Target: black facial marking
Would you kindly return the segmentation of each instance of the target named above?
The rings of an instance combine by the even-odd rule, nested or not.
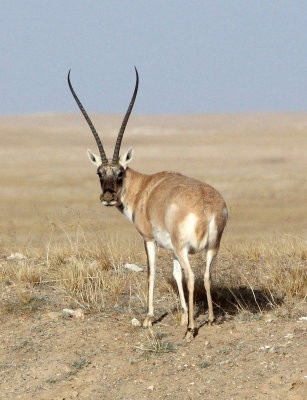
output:
[[[102,171],[101,167],[98,167],[97,170],[97,174],[100,176],[102,176]]]
[[[121,184],[123,180],[124,170],[120,170],[117,177],[117,183],[120,184]]]
[[[114,165],[102,166],[102,165],[97,168],[97,174],[99,177],[102,192],[100,196],[100,201],[107,204],[103,205],[116,205],[110,203],[115,201],[117,206],[119,206],[120,192],[122,189],[123,181],[125,174],[125,169],[120,165]]]

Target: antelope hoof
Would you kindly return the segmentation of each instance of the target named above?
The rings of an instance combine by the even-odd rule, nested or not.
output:
[[[188,313],[182,313],[181,318],[181,320],[180,325],[183,326],[187,325],[188,323]]]
[[[143,323],[143,327],[146,328],[150,327],[152,326],[153,316],[151,316],[147,315]]]
[[[208,326],[213,326],[215,323],[215,319],[213,318],[212,320],[208,320]]]
[[[184,340],[188,343],[190,343],[194,338],[194,329],[188,328],[187,332],[185,334]]]

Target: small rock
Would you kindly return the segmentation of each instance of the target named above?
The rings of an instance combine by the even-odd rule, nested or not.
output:
[[[131,321],[131,324],[136,327],[142,326],[141,325],[141,324],[139,320],[135,318],[134,317]]]
[[[152,390],[153,392],[154,387],[155,386],[151,385],[150,386],[149,385],[147,389],[149,390]]]
[[[7,260],[23,260],[27,258],[22,254],[17,252],[16,253],[12,253],[11,255],[7,257]]]
[[[286,335],[283,337],[286,338],[292,339],[294,335],[290,333]]]
[[[269,313],[270,314],[266,314],[264,318],[265,322],[269,323],[273,322],[273,321],[275,318],[273,314]]]
[[[305,321],[306,322],[307,321],[307,317],[300,317],[299,320],[301,321]]]
[[[84,314],[83,310],[79,308],[80,309],[75,310],[75,312],[73,316],[74,318],[79,319],[84,319]]]
[[[138,272],[143,271],[143,269],[134,264],[126,264],[125,263],[124,268],[129,269],[133,271]]]
[[[90,264],[91,267],[97,267],[98,263],[95,259],[94,262],[93,260]]]
[[[203,362],[199,363],[199,366],[202,368],[206,368],[210,366],[212,364],[208,361],[201,361]]]
[[[272,353],[276,353],[275,347],[273,347],[269,349],[269,352]]]
[[[62,314],[63,312],[63,316],[67,318],[84,319],[84,314],[83,310],[79,308],[79,309],[74,310],[70,309],[63,309]]]
[[[59,318],[60,314],[59,312],[51,312],[47,313],[47,315],[50,319],[54,320]]]

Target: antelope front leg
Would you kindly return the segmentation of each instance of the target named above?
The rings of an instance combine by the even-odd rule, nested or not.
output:
[[[153,299],[154,282],[155,276],[155,243],[152,241],[145,241],[145,248],[147,256],[148,272],[148,312],[146,317],[143,323],[143,327],[148,327],[152,325],[152,321],[154,316]]]

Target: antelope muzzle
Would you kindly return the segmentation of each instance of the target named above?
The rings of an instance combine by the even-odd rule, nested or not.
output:
[[[102,193],[101,192],[100,199],[101,203],[105,206],[113,206],[117,205],[118,200],[115,192],[106,191]]]

